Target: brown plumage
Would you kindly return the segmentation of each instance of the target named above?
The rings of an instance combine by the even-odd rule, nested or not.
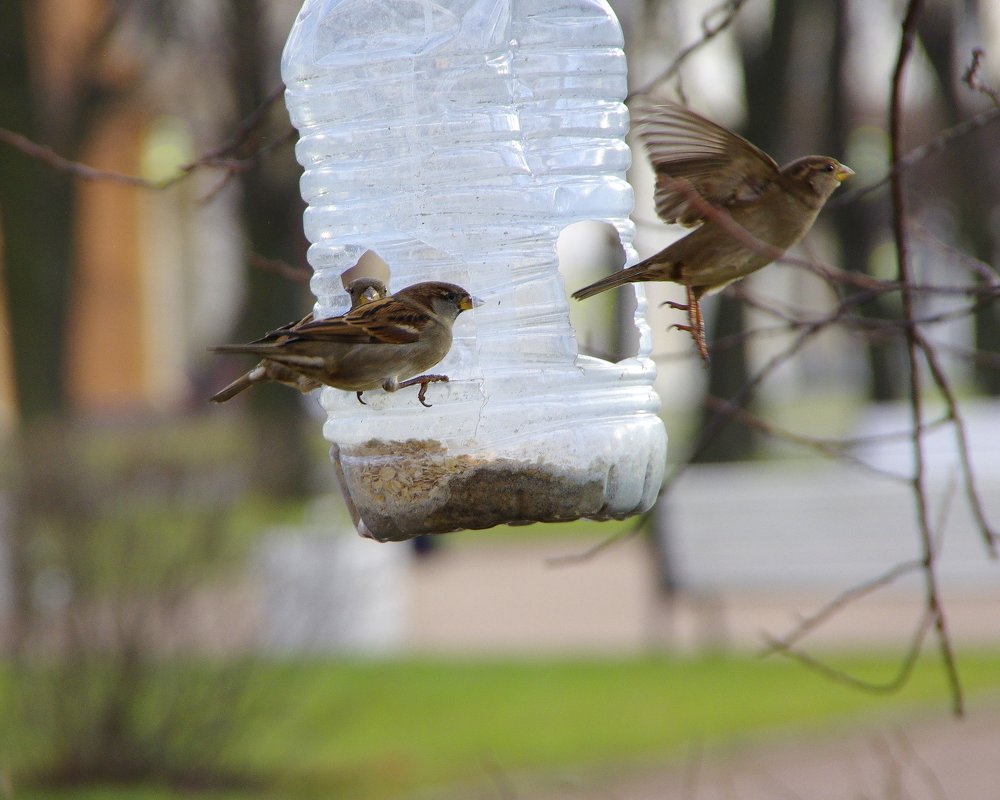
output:
[[[665,222],[701,226],[648,259],[574,292],[573,298],[584,299],[611,288],[638,281],[670,281],[686,286],[687,304],[668,304],[688,311],[690,324],[673,326],[690,332],[704,360],[708,359],[699,299],[771,263],[807,233],[831,193],[854,172],[831,157],[806,156],[781,167],[768,155],[738,135],[674,103],[653,108],[639,120],[638,129],[654,167],[657,180],[654,196],[657,213]]]
[[[420,384],[418,398],[423,405],[428,383],[448,380],[447,376],[421,374],[444,358],[452,344],[452,325],[459,314],[475,305],[469,293],[454,284],[439,282],[426,282],[412,285],[392,295],[361,304],[342,316],[319,320],[301,321],[290,327],[272,332],[261,341],[243,345],[225,345],[212,348],[213,352],[254,354],[263,359],[254,369],[211,398],[215,402],[223,402],[253,383],[277,381],[306,392],[322,384],[359,393],[379,388],[389,391]]]
[[[352,281],[344,288],[350,298],[351,302],[349,310],[353,310],[364,304],[386,297],[389,293],[387,288],[381,280],[369,277],[362,277]],[[313,315],[311,311],[300,320],[288,323],[278,328],[268,332],[263,336],[253,341],[253,344],[274,342],[295,328],[313,321]]]
[[[303,393],[308,393],[320,387],[321,383],[289,367],[264,358],[258,365],[228,385],[210,398],[212,402],[223,403],[257,383],[274,382],[292,387]],[[387,288],[379,279],[363,277],[350,282],[345,288],[351,300],[351,310],[389,295]],[[276,344],[286,340],[295,329],[314,321],[311,312],[300,320],[288,323],[267,333],[261,337],[250,344]],[[357,398],[361,401],[360,391]]]

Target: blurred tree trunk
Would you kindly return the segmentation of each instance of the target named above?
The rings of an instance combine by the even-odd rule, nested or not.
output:
[[[1000,207],[1000,187],[993,181],[983,179],[983,174],[996,174],[997,170],[988,168],[991,163],[1000,166],[995,129],[980,129],[964,137],[960,145],[948,149],[950,184],[947,188],[949,197],[954,206],[958,236],[974,257],[987,264],[994,263],[996,245],[989,221],[989,210]],[[959,18],[955,15],[960,11],[975,18],[975,4],[964,3],[964,9],[957,4],[932,3],[921,16],[918,25],[919,36],[937,77],[944,102],[945,124],[951,127],[964,117],[961,93],[969,91],[959,85],[963,59],[969,55],[957,52]],[[1000,304],[992,303],[983,308],[973,317],[975,346],[979,350],[996,355],[1000,352]],[[977,363],[974,372],[977,389],[993,396],[1000,396],[1000,371],[995,366]]]
[[[2,242],[4,295],[8,306],[17,404],[20,418],[26,421],[54,416],[65,410],[67,404],[65,367],[68,294],[71,274],[73,191],[70,176],[27,156],[7,144],[0,144],[0,238]],[[32,40],[27,29],[29,0],[4,0],[0,5],[0,125],[37,141],[44,141],[71,154],[80,139],[71,125],[55,130],[46,123],[46,113],[38,99],[46,96],[37,85],[37,74],[29,63],[29,48]]]
[[[0,275],[3,284],[2,299],[7,305],[10,330],[5,332],[11,343],[18,428],[11,440],[13,483],[10,498],[7,545],[11,582],[11,641],[14,652],[25,633],[31,586],[27,579],[28,531],[38,511],[37,497],[45,497],[47,484],[36,468],[40,444],[62,434],[58,421],[69,409],[66,368],[69,295],[72,281],[75,197],[73,179],[67,173],[30,157],[6,143],[0,143]],[[46,144],[71,159],[79,150],[97,106],[104,96],[86,68],[76,72],[77,85],[56,93],[45,82],[29,48],[40,46],[42,32],[32,29],[31,0],[5,0],[0,3],[0,125],[31,140]]]
[[[5,266],[3,277],[9,311],[18,411],[23,421],[53,417],[69,410],[66,372],[68,315],[74,276],[76,179],[65,170],[30,157],[9,145],[0,143],[0,218]],[[41,6],[28,0],[0,1],[0,125],[48,147],[71,161],[77,161],[97,122],[106,116],[109,107],[135,89],[145,73],[123,57],[120,63],[108,55],[112,40],[127,21],[156,32],[159,43],[173,34],[168,25],[170,3],[165,0],[151,7],[105,1],[89,38],[66,42],[45,27]],[[57,71],[48,68],[41,52],[43,48],[63,47],[59,60],[75,59]],[[155,65],[155,55],[148,55],[148,65]]]
[[[835,208],[831,212],[845,269],[867,274],[872,253],[878,244],[880,233],[888,229],[889,223],[887,202],[884,197],[870,197]],[[833,41],[827,83],[830,88],[830,101],[827,107],[830,124],[824,127],[830,133],[823,150],[844,158],[847,150],[853,115],[851,111],[852,98],[843,78],[850,33],[847,3],[834,4]],[[898,399],[903,396],[905,355],[902,342],[896,337],[867,339],[866,349],[869,366],[869,398],[879,403]],[[882,297],[859,308],[860,314],[873,319],[889,319],[895,316]]]
[[[253,482],[261,489],[283,496],[299,496],[308,493],[311,462],[307,436],[318,435],[318,426],[308,423],[299,394],[283,387],[267,387],[248,393],[256,452]],[[298,175],[288,149],[273,153],[254,169],[241,173],[241,217],[247,252],[304,264],[306,244],[302,231],[303,204],[298,193]],[[234,126],[258,109],[277,84],[277,64],[267,26],[267,3],[257,0],[228,0],[228,22],[233,51],[229,71],[236,101]],[[275,273],[251,267],[248,277],[248,294],[239,334],[241,339],[250,340],[279,325],[303,315],[309,303],[303,287]],[[258,149],[268,132],[266,124],[254,131],[244,144],[251,153]],[[283,107],[278,103],[271,111],[283,115]]]

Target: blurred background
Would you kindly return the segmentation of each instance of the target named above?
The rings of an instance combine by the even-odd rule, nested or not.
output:
[[[279,54],[300,4],[295,0],[6,0],[0,4],[0,427],[0,797],[124,796],[523,797],[712,797],[712,762],[727,763],[741,747],[828,735],[863,722],[910,719],[949,708],[947,681],[934,658],[906,659],[927,631],[923,552],[909,477],[913,469],[909,375],[898,292],[865,292],[864,278],[896,278],[887,171],[887,107],[902,10],[898,3],[806,0],[612,2],[623,28],[633,90],[652,87],[739,131],[782,163],[809,152],[833,155],[856,170],[794,256],[705,302],[713,360],[705,370],[665,300],[682,300],[675,286],[646,287],[663,416],[670,438],[669,490],[641,523],[532,525],[383,545],[358,538],[338,495],[316,398],[264,386],[221,408],[206,399],[248,364],[207,354],[208,345],[251,339],[312,309],[293,135],[280,96]],[[996,527],[1000,517],[1000,310],[994,300],[1000,238],[1000,136],[996,100],[961,81],[977,46],[986,52],[976,78],[988,87],[1000,84],[1000,7],[988,0],[931,0],[919,15],[917,48],[906,79],[904,152],[938,141],[906,171],[908,229],[917,284],[916,313],[959,406],[983,510]],[[942,738],[1000,736],[1000,574],[967,496],[961,451],[943,394],[926,381],[926,500],[937,538],[936,569],[973,726],[913,730],[922,758],[948,780],[972,780],[993,761],[958,762]],[[608,293],[571,309],[581,351],[612,358],[635,354],[631,292]],[[889,575],[808,633],[808,648],[865,681],[867,693],[760,650],[847,592]],[[561,268],[569,292],[621,265],[618,244],[599,226],[580,226],[561,240]],[[680,234],[654,218],[651,171],[641,147],[633,145],[636,248],[644,258]],[[925,796],[926,776],[905,795],[889,795],[882,778],[906,759],[889,745],[850,756],[875,759],[870,771],[847,769],[870,796]],[[738,797],[775,797],[746,783]],[[944,140],[940,134],[971,118],[969,129]],[[954,796],[988,796],[964,785]]]

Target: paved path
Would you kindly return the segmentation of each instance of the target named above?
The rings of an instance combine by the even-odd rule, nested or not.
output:
[[[413,565],[408,573],[404,646],[418,651],[469,654],[635,653],[653,648],[689,652],[709,647],[760,648],[764,633],[779,637],[789,631],[801,616],[811,614],[855,582],[856,575],[805,585],[793,576],[781,577],[781,563],[771,565],[772,582],[765,586],[754,565],[754,581],[723,586],[697,585],[672,602],[657,594],[653,562],[647,543],[637,539],[609,548],[588,561],[554,568],[550,558],[584,551],[589,541],[483,542],[470,546],[445,543],[441,552]],[[843,608],[808,639],[810,646],[898,647],[909,641],[923,609],[923,588],[919,580],[912,580]],[[968,588],[956,583],[946,587],[946,609],[952,635],[957,645],[1000,644],[1000,587],[975,583]]]
[[[832,737],[747,746],[723,752],[693,752],[687,763],[632,775],[595,777],[588,784],[552,790],[541,787],[521,796],[528,800],[583,800],[589,798],[640,800],[996,800],[1000,797],[1000,704],[974,710],[965,720],[931,719],[874,727]]]
[[[1000,796],[1000,698],[991,703],[973,710],[966,719],[938,718],[868,727],[854,733],[788,742],[775,742],[714,751],[695,752],[684,762],[658,770],[565,779],[557,786],[555,780],[537,781],[511,779],[520,800],[755,800],[998,800]]]

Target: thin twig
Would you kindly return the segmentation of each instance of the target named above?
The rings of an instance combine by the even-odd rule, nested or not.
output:
[[[992,351],[960,346],[945,342],[932,342],[928,341],[928,346],[939,352],[943,352],[973,364],[984,366],[993,369],[1000,370],[1000,353]]]
[[[831,317],[800,332],[787,349],[776,355],[736,392],[729,402],[736,406],[743,406],[759,385],[773,372],[797,354],[808,342],[816,331],[834,324],[836,320]],[[676,483],[698,459],[731,419],[717,414],[702,431],[698,440],[685,459],[666,476],[659,490],[656,503],[663,502]],[[613,544],[627,541],[650,526],[655,507],[636,517],[633,524],[602,540],[593,546],[575,554],[557,559],[558,563],[574,563],[588,560]]]
[[[228,139],[204,155],[203,159],[214,159],[233,154],[240,154],[241,150],[250,139],[263,125],[270,110],[284,95],[285,88],[283,84],[280,84],[268,94],[254,110],[240,121]],[[250,153],[256,152],[261,148],[251,147]]]
[[[567,566],[583,562],[588,560],[612,545],[630,538],[644,527],[637,522],[645,515],[641,515],[635,524],[627,526],[614,534],[605,537],[590,547],[578,552],[546,558],[545,562],[548,566],[557,567]]]
[[[916,26],[924,0],[910,0],[904,19],[897,58],[892,78],[889,110],[890,156],[894,169],[890,182],[893,230],[898,262],[898,278],[901,285],[902,314],[906,324],[906,346],[910,375],[910,403],[913,434],[913,451],[914,461],[913,492],[923,556],[927,611],[936,631],[939,648],[951,692],[954,714],[963,715],[963,693],[941,602],[935,569],[935,554],[929,517],[926,484],[925,457],[921,430],[922,418],[919,353],[919,335],[915,318],[915,309],[907,233],[905,199],[901,172],[898,168],[902,139],[903,117],[902,103],[903,81],[907,65],[915,42]]]
[[[229,183],[235,176],[252,168],[268,154],[294,141],[297,135],[295,129],[290,127],[286,132],[266,145],[262,145],[245,157],[237,159],[225,159],[213,161],[203,159],[193,165],[195,169],[201,166],[216,167],[224,169],[223,176],[216,186],[198,201],[203,205],[212,201]]]
[[[667,68],[641,88],[630,93],[624,102],[629,103],[637,97],[650,94],[656,87],[678,73],[681,67],[688,58],[729,27],[733,22],[746,0],[724,0],[706,11],[701,20],[702,34],[698,39],[682,49]],[[683,91],[678,87],[679,92],[683,97]]]
[[[880,188],[917,164],[942,151],[955,140],[972,132],[1000,121],[1000,108],[983,110],[972,117],[944,130],[928,143],[917,147],[898,159],[885,175],[873,182],[831,198],[826,204],[826,208],[835,208],[852,203]]]
[[[963,72],[962,81],[972,90],[983,94],[990,98],[995,105],[1000,109],[1000,91],[988,84],[983,82],[980,78],[981,67],[982,61],[985,56],[985,50],[977,47],[972,52],[972,59],[968,68]]]
[[[142,188],[158,188],[156,183],[147,179],[92,167],[82,163],[65,158],[49,146],[39,144],[21,134],[0,126],[0,141],[18,150],[28,157],[44,163],[56,170],[87,180],[102,180]]]
[[[934,623],[934,614],[926,608],[907,648],[906,655],[896,675],[888,681],[882,682],[867,681],[835,668],[825,662],[796,649],[784,646],[781,640],[773,639],[765,635],[765,640],[769,646],[769,652],[777,653],[793,659],[832,680],[865,691],[878,694],[891,694],[903,687],[909,680],[923,647],[923,642]]]
[[[1000,281],[1000,276],[994,266],[943,241],[928,228],[915,220],[909,220],[908,223],[912,234],[917,236],[923,241],[948,258],[950,262],[963,267],[970,273],[988,284],[992,285]]]
[[[959,457],[967,499],[976,520],[988,552],[994,560],[998,557],[997,547],[998,535],[992,528],[986,516],[975,480],[975,474],[968,442],[968,434],[952,388],[933,348],[924,337],[918,328],[915,332],[915,342],[923,354],[933,379],[945,401],[948,418],[954,426]]]
[[[788,442],[817,452],[829,458],[833,458],[882,478],[894,481],[909,481],[909,477],[898,473],[876,467],[849,452],[858,446],[904,439],[909,440],[913,436],[911,431],[901,431],[863,437],[833,439],[810,436],[790,431],[775,425],[754,414],[723,399],[709,395],[705,399],[706,406],[715,413],[723,415],[750,429],[776,439]],[[948,424],[952,419],[944,418],[924,425],[924,429],[928,430]]]
[[[255,165],[262,156],[290,141],[295,131],[285,132],[269,144],[256,147],[244,155],[239,153],[250,136],[258,129],[268,110],[282,96],[283,86],[274,91],[247,117],[237,127],[227,140],[191,162],[180,166],[174,174],[163,179],[155,180],[114,171],[101,169],[64,157],[49,146],[35,142],[21,133],[0,127],[0,141],[16,149],[28,157],[42,162],[57,170],[84,180],[104,181],[146,190],[163,191],[183,181],[202,168],[225,170],[226,177],[207,197],[214,197],[225,183],[236,173],[245,171]]]
[[[911,286],[909,290],[914,295],[924,293],[940,296],[949,294],[979,297],[976,302],[950,309],[913,318],[913,322],[920,326],[929,326],[966,318],[982,309],[992,307],[1000,296],[1000,287],[988,287],[982,284],[965,287],[947,287]],[[900,291],[899,286],[888,286],[882,291],[858,292],[843,299],[833,313],[843,325],[873,335],[905,331],[908,324],[907,320],[866,317],[852,311],[859,306],[873,301],[884,295]],[[814,326],[824,321],[826,316],[804,317],[805,311],[788,306],[767,301],[752,293],[742,286],[736,286],[728,291],[751,307],[782,322],[783,329],[795,329]]]
[[[843,609],[865,596],[892,584],[899,579],[907,575],[924,569],[924,559],[914,559],[896,565],[883,573],[850,588],[839,594],[813,614],[802,619],[791,631],[780,638],[769,637],[769,646],[761,652],[761,657],[776,652],[788,652],[802,639]],[[945,490],[936,528],[943,530],[947,519],[955,489],[955,480],[951,480]]]
[[[898,564],[880,575],[856,585],[839,594],[814,613],[802,619],[794,629],[780,638],[767,637],[768,647],[761,652],[762,657],[780,651],[788,651],[799,641],[844,608],[863,597],[891,584],[903,576],[922,569],[924,561],[916,559]]]

